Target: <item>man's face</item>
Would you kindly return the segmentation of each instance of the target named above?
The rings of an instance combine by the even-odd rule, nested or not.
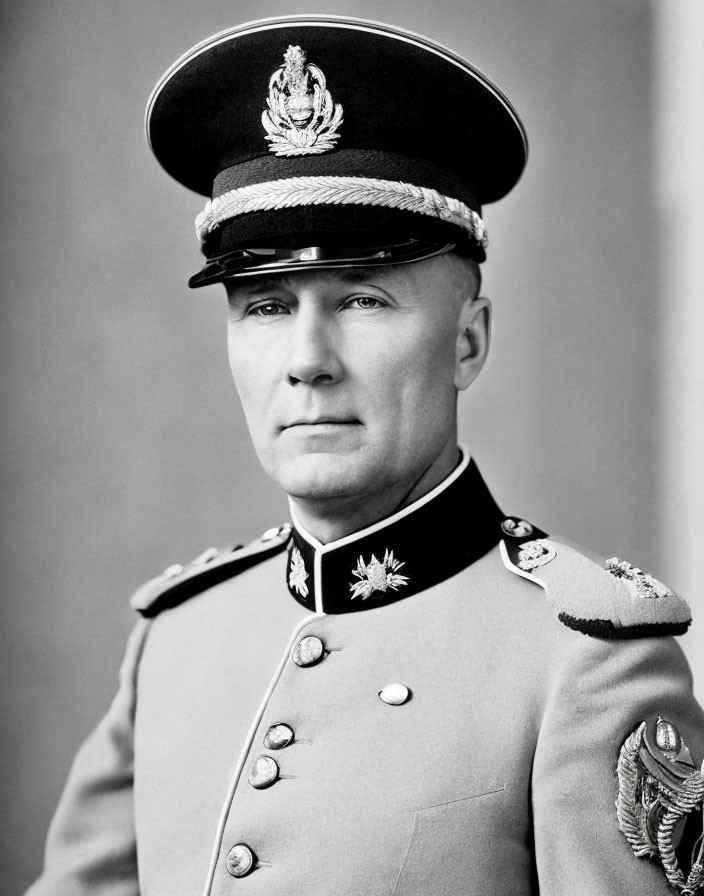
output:
[[[411,489],[444,451],[456,449],[456,390],[469,384],[460,367],[468,346],[463,322],[476,285],[468,267],[452,255],[404,265],[301,272],[228,281],[229,304],[228,347],[231,368],[257,453],[266,472],[290,495],[300,500],[361,499],[386,491]]]

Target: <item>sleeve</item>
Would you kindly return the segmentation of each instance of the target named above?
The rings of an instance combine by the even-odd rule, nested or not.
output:
[[[65,788],[49,830],[45,852],[45,863],[42,875],[28,891],[26,896],[137,896],[139,890],[133,805],[133,731],[135,712],[137,671],[149,623],[141,619],[131,634],[120,673],[120,688],[107,714],[81,747],[75,759]]]
[[[616,772],[621,746],[641,723],[663,717],[677,728],[698,770],[704,757],[704,714],[692,695],[690,669],[679,646],[669,637],[606,641],[574,632],[563,655],[560,670],[554,678],[542,718],[533,766],[532,793],[536,862],[541,896],[564,896],[567,892],[588,896],[671,896],[675,891],[669,885],[660,860],[637,856],[619,827],[615,805],[620,790]],[[701,806],[687,815],[687,825],[695,828],[694,839],[702,832]]]

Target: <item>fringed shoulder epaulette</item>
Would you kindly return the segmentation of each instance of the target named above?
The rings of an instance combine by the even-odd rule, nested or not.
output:
[[[691,613],[686,601],[654,578],[626,562],[613,558],[605,560],[602,565],[559,540],[549,538],[542,530],[519,518],[511,517],[502,522],[501,556],[507,569],[541,587],[562,623],[572,629],[594,637],[615,639],[684,634],[691,623]]]
[[[169,567],[160,575],[141,586],[132,597],[131,606],[143,616],[149,618],[156,616],[163,610],[177,606],[194,596],[250,568],[284,550],[289,540],[291,529],[289,523],[279,527],[267,530],[260,538],[249,544],[222,551],[215,548],[209,548],[187,565],[175,564]]]

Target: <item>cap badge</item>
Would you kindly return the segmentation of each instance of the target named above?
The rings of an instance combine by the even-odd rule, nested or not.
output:
[[[356,568],[351,572],[359,581],[350,583],[351,599],[361,596],[364,601],[376,591],[385,592],[389,589],[396,590],[400,587],[406,585],[409,578],[396,572],[406,564],[394,558],[393,551],[386,550],[383,561],[379,561],[373,553],[370,562],[366,564],[360,555]]]
[[[295,589],[298,594],[303,597],[307,596],[309,592],[306,582],[309,576],[306,570],[303,558],[298,548],[294,546],[291,553],[291,563],[288,581],[290,588]]]
[[[267,107],[262,114],[262,122],[271,152],[281,157],[323,153],[333,148],[340,135],[337,131],[343,120],[343,109],[341,105],[333,102],[330,92],[326,89],[326,79],[320,68],[313,64],[306,64],[306,53],[299,47],[290,45],[284,55],[284,65],[271,75]]]

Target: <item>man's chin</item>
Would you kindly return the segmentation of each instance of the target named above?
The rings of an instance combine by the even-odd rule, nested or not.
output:
[[[364,476],[360,464],[348,456],[332,453],[320,453],[303,454],[279,464],[272,477],[291,497],[305,501],[317,501],[347,498],[355,495],[363,488]]]

